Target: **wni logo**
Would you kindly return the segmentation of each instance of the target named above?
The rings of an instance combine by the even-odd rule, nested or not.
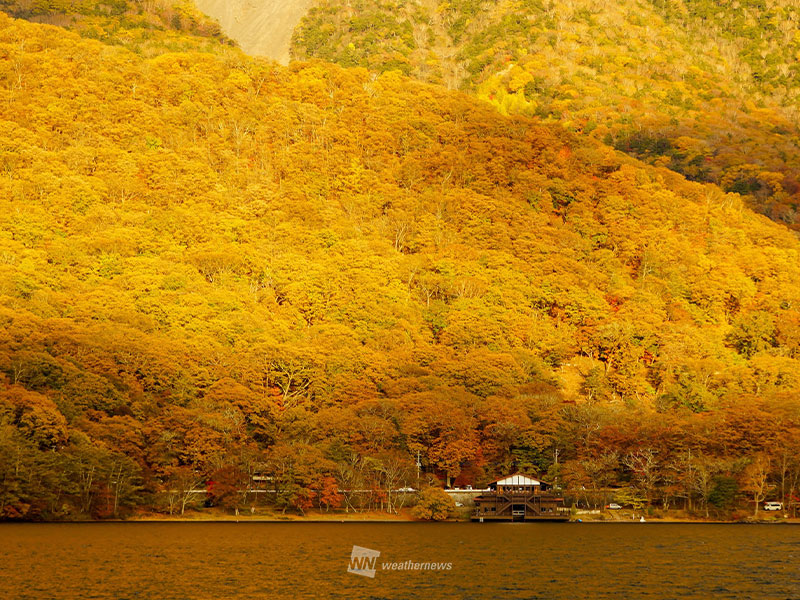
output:
[[[354,545],[352,549],[350,561],[347,572],[367,577],[374,578],[376,573],[376,563],[377,559],[380,555],[380,551],[370,549]]]

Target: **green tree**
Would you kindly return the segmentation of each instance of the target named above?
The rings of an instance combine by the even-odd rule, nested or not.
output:
[[[429,520],[440,521],[448,519],[455,511],[455,502],[443,489],[434,487],[429,487],[424,489],[420,492],[418,500],[412,512],[415,518],[422,520]]]

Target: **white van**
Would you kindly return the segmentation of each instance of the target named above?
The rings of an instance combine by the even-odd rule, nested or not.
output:
[[[764,503],[764,511],[778,511],[783,510],[783,506],[781,502],[770,501]]]

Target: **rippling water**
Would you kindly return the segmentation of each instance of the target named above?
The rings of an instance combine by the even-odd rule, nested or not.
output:
[[[800,599],[800,526],[646,524],[504,524],[208,523],[0,524],[0,599],[27,599],[154,599],[387,598],[640,599]],[[374,579],[347,573],[353,544],[380,551]],[[450,571],[386,571],[381,563],[410,561],[453,563]]]

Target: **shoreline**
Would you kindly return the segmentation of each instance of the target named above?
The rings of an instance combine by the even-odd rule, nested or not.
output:
[[[283,518],[265,516],[247,517],[230,515],[232,516],[215,516],[207,518],[184,518],[148,516],[125,519],[57,520],[48,520],[36,521],[32,520],[0,521],[0,526],[7,524],[133,524],[161,523],[180,524],[228,523],[237,524],[257,523],[262,524],[272,523],[277,524],[324,524],[328,523],[343,524],[428,524],[437,523],[487,525],[506,524],[529,525],[538,523],[534,521],[522,523],[514,523],[507,521],[486,522],[482,523],[468,519],[450,519],[439,521],[429,521],[419,520],[408,517],[385,518],[373,516],[362,518],[347,517],[343,518],[293,517]],[[645,525],[649,524],[710,525],[800,525],[800,518],[772,520],[722,520],[666,519],[653,518],[645,521],[607,519],[579,520],[575,519],[559,524],[588,525]]]
[[[237,514],[218,507],[188,510],[185,514],[167,514],[149,511],[135,512],[125,517],[103,519],[81,518],[76,515],[65,515],[63,519],[49,519],[45,520],[27,519],[0,521],[0,523],[203,523],[311,523],[315,524],[334,523],[342,524],[429,523],[472,523],[479,525],[513,523],[510,521],[494,521],[482,522],[471,519],[472,511],[464,507],[451,514],[450,518],[439,521],[428,521],[415,518],[410,507],[403,507],[395,513],[388,513],[381,510],[365,510],[361,512],[325,512],[314,509],[302,514],[290,512],[284,513],[264,507],[254,510],[242,510]],[[774,513],[760,513],[758,519],[751,514],[746,516],[738,513],[737,518],[691,516],[682,511],[671,514],[644,515],[645,522],[641,522],[642,513],[636,512],[605,511],[601,512],[571,514],[570,520],[560,523],[585,524],[712,524],[720,525],[739,524],[800,525],[800,517],[791,517],[784,513],[779,516]],[[536,520],[517,524],[532,524],[549,522]]]

